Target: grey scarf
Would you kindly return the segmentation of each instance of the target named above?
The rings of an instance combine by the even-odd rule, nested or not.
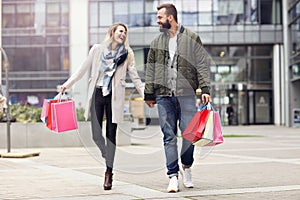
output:
[[[128,53],[124,45],[121,45],[116,48],[115,53],[113,53],[110,46],[104,50],[101,56],[101,59],[99,71],[103,73],[104,73],[103,83],[102,90],[103,96],[106,96],[111,93],[112,89],[112,79],[115,72],[118,66],[124,62],[126,60]]]

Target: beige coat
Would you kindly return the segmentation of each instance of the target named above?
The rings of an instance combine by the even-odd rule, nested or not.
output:
[[[139,77],[136,69],[135,64],[134,55],[132,51],[129,51],[127,58],[120,66],[118,66],[114,76],[112,80],[112,123],[119,123],[123,121],[123,116],[125,97],[125,87],[126,73],[128,73],[134,85],[141,96],[144,97],[144,86]],[[91,49],[88,56],[82,65],[63,85],[64,87],[69,88],[80,79],[81,79],[86,72],[90,70],[90,74],[88,88],[88,94],[87,99],[84,116],[87,121],[90,112],[90,108],[93,94],[99,74],[99,69],[101,54],[105,46],[100,44],[95,44]]]

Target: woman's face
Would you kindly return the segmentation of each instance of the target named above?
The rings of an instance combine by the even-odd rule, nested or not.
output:
[[[113,42],[115,42],[119,45],[124,43],[126,38],[127,34],[125,27],[124,27],[120,25],[120,27],[119,25],[113,34]]]

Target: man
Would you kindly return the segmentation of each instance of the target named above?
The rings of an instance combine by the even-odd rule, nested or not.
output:
[[[163,4],[157,7],[157,23],[159,24],[161,33],[152,41],[148,55],[145,82],[146,80],[145,91],[145,102],[151,109],[157,102],[160,125],[164,136],[163,140],[166,158],[167,174],[170,178],[169,185],[167,189],[168,192],[175,192],[179,191],[178,184],[178,171],[182,172],[184,186],[188,188],[193,188],[191,169],[194,160],[193,156],[194,146],[188,141],[183,139],[182,144],[180,158],[181,158],[182,168],[179,167],[178,160],[177,135],[177,123],[179,123],[179,127],[182,133],[196,112],[196,98],[195,93],[197,89],[202,89],[202,94],[201,99],[203,104],[210,102],[211,98],[209,92],[209,74],[208,57],[200,39],[197,34],[179,24],[177,20],[177,8],[172,4]]]
[[[226,109],[227,116],[228,120],[228,125],[232,125],[234,113],[234,110],[231,104],[228,104],[227,108]]]

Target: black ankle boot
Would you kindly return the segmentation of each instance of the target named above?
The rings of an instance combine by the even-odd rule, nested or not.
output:
[[[104,190],[111,190],[112,186],[112,184],[113,178],[112,180],[113,173],[111,172],[105,172],[105,176],[104,185],[103,183]]]

